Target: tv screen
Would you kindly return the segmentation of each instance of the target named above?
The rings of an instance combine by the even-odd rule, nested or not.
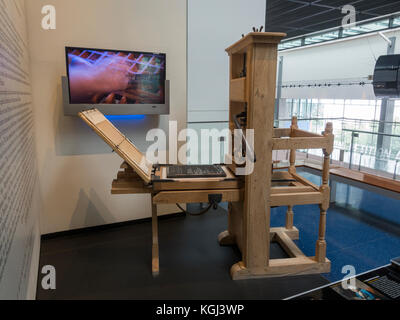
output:
[[[166,58],[166,54],[141,52],[112,50],[92,49],[72,47],[67,47],[66,50],[69,91],[70,104],[148,104],[161,105],[165,103]]]

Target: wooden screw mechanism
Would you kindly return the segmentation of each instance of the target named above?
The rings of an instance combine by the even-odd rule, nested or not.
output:
[[[252,173],[244,176],[236,174],[241,165],[235,163],[221,167],[227,176],[220,178],[167,178],[167,165],[151,164],[136,147],[96,109],[81,112],[79,116],[125,161],[112,184],[112,194],[132,194],[145,193],[150,195],[152,210],[152,271],[154,276],[160,273],[157,204],[164,204],[209,202],[213,197],[229,203],[228,222],[228,229],[219,235],[218,240],[221,245],[237,245],[242,254],[242,260],[231,267],[231,275],[234,280],[267,277],[330,272],[330,263],[326,256],[326,243],[325,238],[326,216],[329,205],[329,162],[333,147],[332,125],[328,124],[322,136],[298,129],[297,118],[293,118],[291,127],[286,129],[274,129],[274,120],[277,56],[277,45],[286,34],[254,32],[249,34],[227,49],[230,59],[230,127],[232,131],[239,125],[244,129],[254,129],[254,169]],[[292,240],[299,239],[299,232],[294,226],[293,219],[295,205],[318,204],[320,208],[320,224],[315,257],[306,257]],[[322,186],[317,186],[297,174],[295,165],[297,149],[322,149],[324,154]],[[287,171],[272,171],[272,150],[290,150],[290,165]],[[286,226],[279,228],[270,228],[270,209],[277,206],[287,206]],[[270,259],[270,245],[272,241],[278,242],[288,255],[288,259]]]

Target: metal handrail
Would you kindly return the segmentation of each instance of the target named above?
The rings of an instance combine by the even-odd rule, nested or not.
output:
[[[376,120],[370,120],[360,119],[350,118],[341,117],[337,118],[306,118],[298,119],[298,121],[329,121],[327,120],[336,121],[334,120],[341,121],[351,121],[366,122],[370,123],[374,122],[377,123],[392,124],[396,124],[400,125],[400,123],[399,122],[395,122]],[[278,122],[289,122],[293,119],[278,119],[280,120],[275,120]]]
[[[384,136],[395,137],[400,138],[400,135],[398,135],[383,133],[367,131],[352,129],[342,129],[342,131],[357,133],[361,133],[375,135]]]
[[[346,146],[345,148],[337,146],[334,146],[334,150],[342,150],[345,152],[350,152],[350,168],[352,167],[352,163],[354,150],[354,133],[369,134],[379,136],[385,136],[397,138],[400,138],[400,135],[361,130],[353,129],[343,129],[340,131],[348,132],[352,132],[352,141],[349,150]],[[374,120],[353,119],[351,118],[339,117],[341,118],[310,118],[298,119],[298,121],[333,121],[335,120],[363,122],[372,123],[378,123],[393,124],[400,125],[400,122],[393,122]],[[391,157],[388,157],[386,160],[395,161],[395,166],[393,179],[396,180],[398,175],[400,159]],[[228,123],[228,121],[204,121],[200,122],[188,122],[188,124],[211,123]],[[291,122],[292,119],[280,119],[275,121],[275,123],[284,122]],[[359,170],[361,170],[362,157],[366,154],[360,153],[361,157],[358,166]],[[378,155],[367,155],[377,159],[378,159]]]

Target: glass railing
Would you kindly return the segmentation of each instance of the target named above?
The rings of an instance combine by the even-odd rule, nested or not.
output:
[[[370,33],[388,30],[400,27],[400,13],[397,12],[390,15],[375,18],[358,22],[356,25],[347,28],[339,27],[333,28],[322,31],[301,36],[288,39],[281,42],[278,47],[280,51],[321,43],[357,36]]]
[[[400,140],[400,135],[372,132],[357,130],[343,129],[343,132],[350,134],[351,138],[350,149],[349,168],[353,169],[354,165],[360,172],[362,168],[368,168],[389,173],[393,173],[393,179],[396,179],[398,175],[398,165],[400,161],[400,152],[398,149],[398,143]],[[381,145],[380,149],[373,148],[369,145],[366,145],[361,141],[370,139],[370,137],[377,141],[376,145]]]
[[[337,165],[349,168],[356,170],[369,172],[389,178],[400,179],[400,123],[396,122],[386,122],[366,120],[341,118],[313,118],[311,119],[299,119],[299,127],[304,130],[320,134],[324,129],[327,122],[333,123],[335,137],[334,146],[334,151],[332,155],[332,161]],[[322,157],[322,150],[298,150],[305,154],[305,158],[316,157]],[[275,126],[283,128],[290,127],[291,119],[282,119],[275,122]],[[388,133],[382,133],[378,131],[383,129]]]
[[[388,178],[400,180],[400,123],[396,122],[385,122],[366,120],[342,118],[310,118],[308,119],[298,119],[298,124],[300,129],[315,133],[321,134],[324,130],[327,123],[331,122],[333,123],[335,139],[334,144],[334,151],[332,154],[332,164],[348,168],[382,176]],[[212,163],[212,159],[202,159],[202,155],[207,154],[213,155],[217,150],[220,158],[218,161],[223,162],[225,157],[224,140],[220,140],[219,143],[212,143],[202,146],[198,151],[198,160],[193,163]],[[202,129],[213,129],[221,131],[228,128],[228,122],[205,122],[200,123],[189,123],[187,127],[196,131],[200,137]],[[304,157],[299,157],[300,161],[306,162],[314,160],[318,162],[323,155],[321,150],[298,150]],[[291,119],[280,119],[275,122],[275,126],[281,128],[289,128],[291,124]],[[281,159],[284,166],[288,160],[288,153],[282,156],[284,152],[274,160]],[[383,127],[391,129],[391,133],[379,133],[379,130]],[[187,147],[192,148],[190,140]],[[377,148],[378,144],[382,147]]]

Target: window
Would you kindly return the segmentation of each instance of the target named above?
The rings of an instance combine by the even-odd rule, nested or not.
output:
[[[320,34],[308,37],[305,38],[305,43],[306,45],[311,44],[323,42],[332,40],[340,38],[339,37],[339,30],[334,31]]]
[[[378,21],[370,23],[362,24],[349,28],[345,28],[343,31],[343,37],[355,36],[358,35],[371,32],[383,30],[389,28],[389,19],[385,19],[385,20]]]
[[[362,22],[352,27],[342,29],[340,26],[335,29],[331,29],[328,31],[307,35],[296,38],[289,39],[283,42],[278,46],[278,50],[285,50],[303,46],[326,42],[336,40],[342,38],[346,38],[363,34],[385,30],[400,27],[400,17],[398,13],[388,17],[384,17],[378,18],[374,21]]]
[[[287,99],[285,107],[289,110],[285,114],[298,117],[299,127],[304,130],[320,134],[324,129],[327,122],[332,122],[334,128],[335,140],[334,144],[335,150],[332,156],[333,160],[340,161],[341,154],[344,154],[344,162],[348,165],[351,161],[353,168],[363,167],[375,170],[382,170],[387,172],[393,174],[396,166],[396,162],[400,160],[400,100],[395,101],[393,122],[389,122],[385,124],[385,131],[395,136],[384,136],[383,141],[382,150],[377,150],[378,140],[379,135],[375,134],[379,132],[381,105],[381,100],[307,99]],[[290,127],[290,119],[279,119],[279,127]],[[310,155],[322,156],[321,150],[302,150]],[[352,139],[353,132],[358,133],[358,136]]]

